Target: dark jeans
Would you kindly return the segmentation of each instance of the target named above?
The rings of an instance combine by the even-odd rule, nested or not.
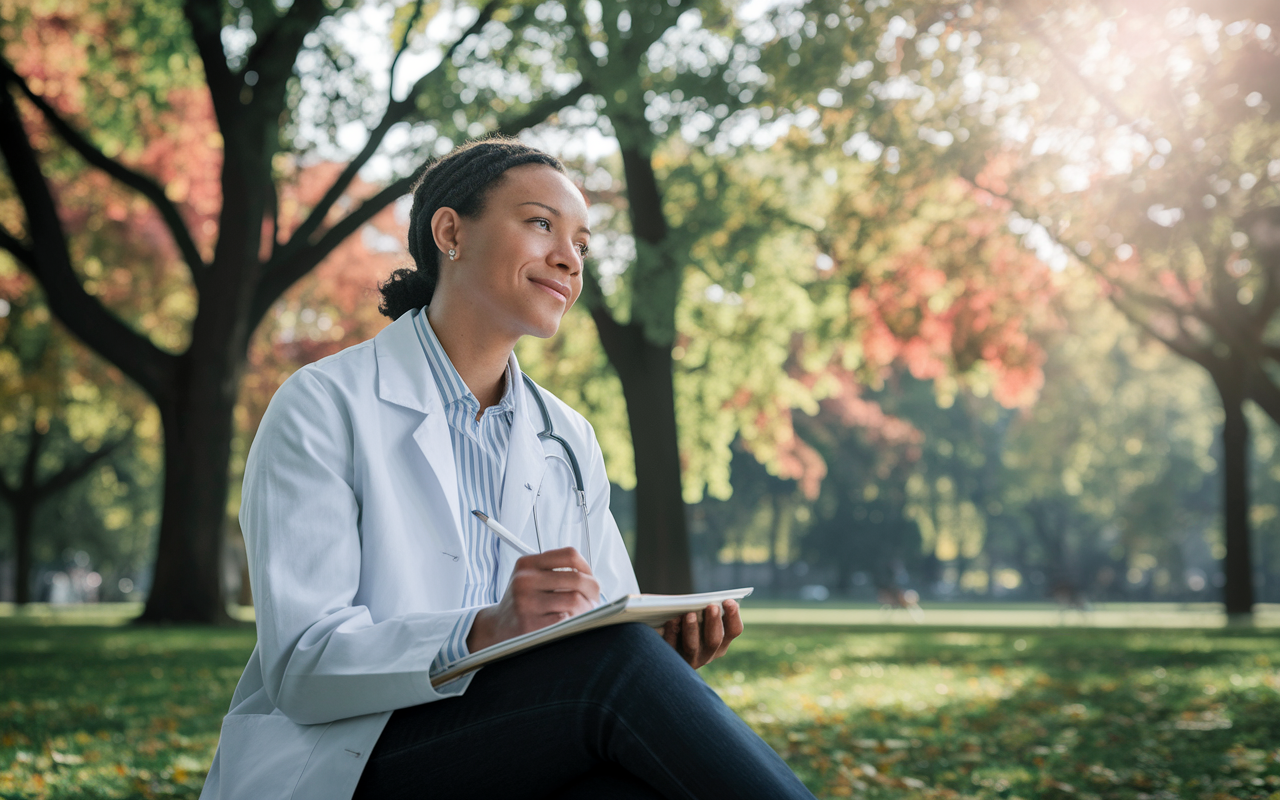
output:
[[[776,753],[757,736],[652,629],[636,623],[597,629],[483,668],[462,696],[394,711],[371,755],[354,797],[390,800],[397,798],[526,798],[687,799],[780,800],[813,797]]]

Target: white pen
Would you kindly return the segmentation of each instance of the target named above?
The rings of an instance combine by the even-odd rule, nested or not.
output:
[[[478,518],[496,535],[503,541],[515,549],[523,555],[534,555],[538,552],[528,546],[502,525],[479,510],[473,510],[472,513]]]

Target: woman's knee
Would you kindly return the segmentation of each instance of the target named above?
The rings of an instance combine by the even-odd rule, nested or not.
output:
[[[606,627],[591,632],[584,637],[582,643],[594,659],[613,662],[639,669],[683,669],[690,672],[688,666],[669,644],[653,629],[641,623],[626,623]]]
[[[675,650],[653,629],[639,623],[629,623],[596,630],[580,637],[576,659],[590,666],[588,685],[597,699],[607,698],[610,706],[649,702],[649,698],[672,698],[706,690],[705,684]]]

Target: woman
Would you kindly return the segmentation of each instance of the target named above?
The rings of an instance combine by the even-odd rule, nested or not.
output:
[[[383,287],[382,312],[396,320],[376,337],[300,370],[279,389],[261,423],[246,465],[240,518],[249,554],[259,640],[236,689],[203,798],[596,797],[811,797],[782,762],[692,671],[722,653],[743,627],[735,604],[707,607],[701,629],[695,615],[668,624],[662,636],[641,625],[616,625],[533,650],[436,688],[430,676],[454,659],[638,590],[608,502],[609,487],[599,446],[586,420],[523,377],[511,351],[521,335],[551,336],[581,291],[588,235],[586,203],[557,160],[511,139],[487,139],[459,149],[425,169],[415,187],[408,240],[416,268],[397,270]],[[522,557],[482,526],[472,508],[493,516],[539,553]],[[564,466],[578,458],[586,506],[577,517],[572,472]],[[566,447],[538,438],[549,424]]]

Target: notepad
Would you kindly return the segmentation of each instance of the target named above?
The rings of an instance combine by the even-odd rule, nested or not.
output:
[[[729,599],[740,600],[751,594],[753,587],[722,591],[681,595],[631,594],[587,612],[568,618],[536,631],[506,640],[467,656],[451,664],[431,678],[432,687],[437,687],[491,663],[533,648],[597,628],[628,622],[642,622],[656,629],[662,628],[666,622],[688,612],[701,612],[709,605],[720,604]]]

